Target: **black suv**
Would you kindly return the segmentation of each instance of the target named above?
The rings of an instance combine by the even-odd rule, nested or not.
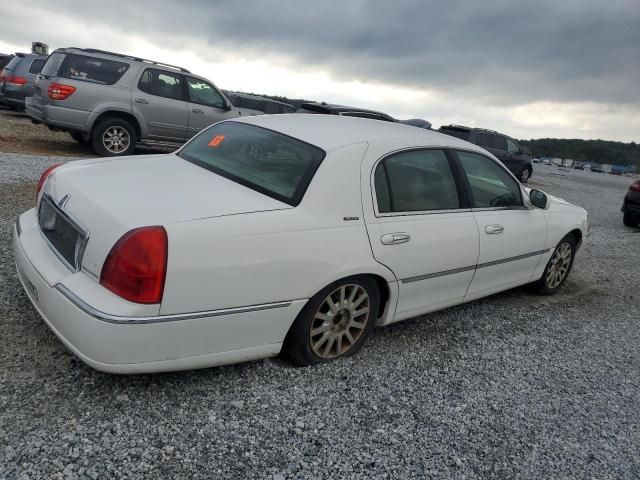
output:
[[[533,169],[531,157],[525,153],[516,140],[506,135],[491,130],[454,125],[449,125],[440,127],[439,132],[459,138],[484,148],[498,158],[522,183],[526,183],[532,175]]]

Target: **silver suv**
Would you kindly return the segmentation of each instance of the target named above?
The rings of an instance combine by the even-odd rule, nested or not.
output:
[[[96,153],[103,156],[131,155],[137,144],[161,146],[170,146],[183,143],[204,128],[211,124],[225,119],[254,113],[235,108],[213,83],[182,68],[140,58],[94,49],[62,48],[54,51],[49,57],[36,81],[33,96],[26,99],[26,111],[36,123],[45,123],[50,129],[67,131],[80,143],[91,144]]]

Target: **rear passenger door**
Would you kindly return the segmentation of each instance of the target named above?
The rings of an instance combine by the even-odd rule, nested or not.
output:
[[[479,252],[477,226],[473,215],[461,196],[450,159],[442,149],[413,149],[390,154],[378,162],[373,170],[374,211],[366,221],[374,257],[393,271],[399,281],[399,295],[395,319],[406,318],[462,301],[473,276]]]
[[[188,121],[187,138],[190,138],[203,129],[214,123],[233,117],[237,116],[234,110],[229,108],[228,102],[222,94],[211,84],[201,79],[187,76],[186,81],[188,96]]]
[[[143,118],[147,131],[147,137],[151,139],[181,142],[185,140],[188,121],[188,104],[186,100],[186,89],[184,76],[180,73],[151,68],[146,68],[140,77],[137,86],[132,93],[132,107],[138,114],[138,118]]]

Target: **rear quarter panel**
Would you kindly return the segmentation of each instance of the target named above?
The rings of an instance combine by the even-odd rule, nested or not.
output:
[[[360,164],[367,145],[363,143],[349,146],[328,154],[316,173],[300,205],[291,209],[235,215],[191,221],[167,226],[169,242],[169,260],[161,313],[168,314],[237,307],[289,300],[307,299],[335,280],[360,273],[375,273],[389,281],[393,280],[392,274],[373,259],[363,219],[360,189]],[[358,219],[345,221],[343,217],[353,217]]]

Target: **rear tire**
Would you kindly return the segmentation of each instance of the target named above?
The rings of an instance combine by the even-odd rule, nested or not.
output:
[[[75,132],[69,132],[71,137],[77,142],[82,145],[87,145],[91,143],[91,140],[86,136],[83,133],[74,131]]]
[[[340,357],[352,355],[358,352],[373,329],[380,302],[380,295],[376,282],[369,277],[351,277],[332,283],[312,297],[299,314],[286,337],[283,350],[290,361],[300,366],[304,366],[328,362]]]
[[[575,238],[572,234],[568,234],[559,242],[549,260],[542,276],[535,284],[539,293],[543,295],[551,295],[556,293],[567,279],[572,267],[576,250],[576,242]]]
[[[95,126],[91,135],[91,143],[94,150],[98,155],[108,157],[130,155],[134,152],[136,146],[137,136],[134,128],[128,121],[121,118],[113,117],[108,117]]]
[[[629,213],[624,213],[623,220],[624,225],[628,227],[637,227],[639,224],[639,218]]]

